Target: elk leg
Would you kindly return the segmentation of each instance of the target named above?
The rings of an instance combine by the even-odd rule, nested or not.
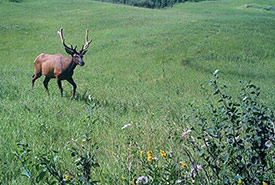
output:
[[[35,80],[39,78],[40,76],[41,78],[41,73],[38,73],[32,76],[32,87],[34,87],[34,84]]]
[[[45,77],[45,78],[43,82],[45,88],[48,94],[49,94],[48,87],[48,83],[50,80],[50,78],[46,76]]]
[[[63,90],[61,80],[57,78],[57,83],[60,90],[61,96],[62,98],[63,94]]]
[[[74,98],[77,86],[74,81],[73,78],[70,78],[66,80],[73,86],[73,93],[71,97],[72,100]]]

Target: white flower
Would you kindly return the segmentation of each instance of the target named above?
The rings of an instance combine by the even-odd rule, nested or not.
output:
[[[182,133],[182,137],[184,138],[188,135],[187,134],[191,132],[192,130],[191,131],[190,129]]]
[[[203,169],[201,165],[197,165],[197,169],[199,170]]]
[[[174,183],[179,184],[183,181],[179,179]]]
[[[141,184],[139,183],[146,184],[149,182],[149,181],[147,177],[146,176],[142,176],[140,177],[136,180],[136,184]]]
[[[125,125],[121,128],[122,130],[131,126],[133,125],[131,124],[127,124]]]
[[[205,148],[209,146],[209,143],[208,142],[204,142],[206,143],[200,147]]]

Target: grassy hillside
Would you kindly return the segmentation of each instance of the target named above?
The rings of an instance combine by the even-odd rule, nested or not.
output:
[[[186,121],[192,111],[188,105],[192,103],[197,109],[207,102],[200,85],[207,86],[212,74],[216,69],[220,70],[221,84],[226,83],[231,94],[238,94],[239,80],[252,81],[261,87],[261,101],[274,108],[275,100],[274,72],[275,68],[275,47],[274,43],[275,33],[275,12],[256,7],[245,5],[275,6],[274,1],[256,0],[237,1],[233,0],[178,4],[171,8],[156,10],[89,1],[66,0],[30,1],[19,3],[0,2],[0,152],[0,184],[24,184],[28,181],[26,177],[21,176],[22,168],[13,153],[17,148],[16,143],[20,141],[27,142],[34,152],[47,151],[52,148],[58,149],[66,164],[71,164],[69,148],[73,139],[80,139],[87,126],[94,118],[99,120],[91,126],[93,131],[92,138],[100,148],[95,155],[101,166],[94,172],[95,178],[105,184],[121,184],[121,176],[133,177],[123,171],[123,162],[131,153],[133,142],[137,150],[173,151],[178,159],[183,158],[180,145],[170,137],[172,133],[177,136],[189,126]],[[77,97],[74,101],[69,100],[72,88],[67,82],[63,82],[65,96],[61,99],[55,79],[49,82],[50,97],[44,90],[42,77],[36,81],[34,89],[30,88],[34,67],[33,61],[41,53],[65,53],[57,33],[60,27],[64,27],[64,34],[67,44],[76,44],[80,47],[84,42],[85,29],[89,28],[90,36],[94,40],[84,58],[85,66],[76,68],[74,78],[77,85]],[[127,130],[121,130],[122,126],[129,123],[133,125]],[[196,126],[196,122],[191,120],[189,124]]]

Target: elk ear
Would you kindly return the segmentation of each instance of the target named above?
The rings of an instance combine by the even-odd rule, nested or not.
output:
[[[70,55],[73,56],[74,52],[70,49],[65,47],[65,51]]]

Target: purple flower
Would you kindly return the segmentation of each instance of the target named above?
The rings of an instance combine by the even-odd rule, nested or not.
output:
[[[157,161],[160,160],[156,157],[154,157],[153,160]]]
[[[265,145],[267,148],[273,147],[272,146],[272,144],[270,140],[266,142]]]
[[[136,180],[136,184],[142,184],[140,183],[144,184],[147,184],[149,181],[147,177],[146,176],[142,176],[140,177]]]

